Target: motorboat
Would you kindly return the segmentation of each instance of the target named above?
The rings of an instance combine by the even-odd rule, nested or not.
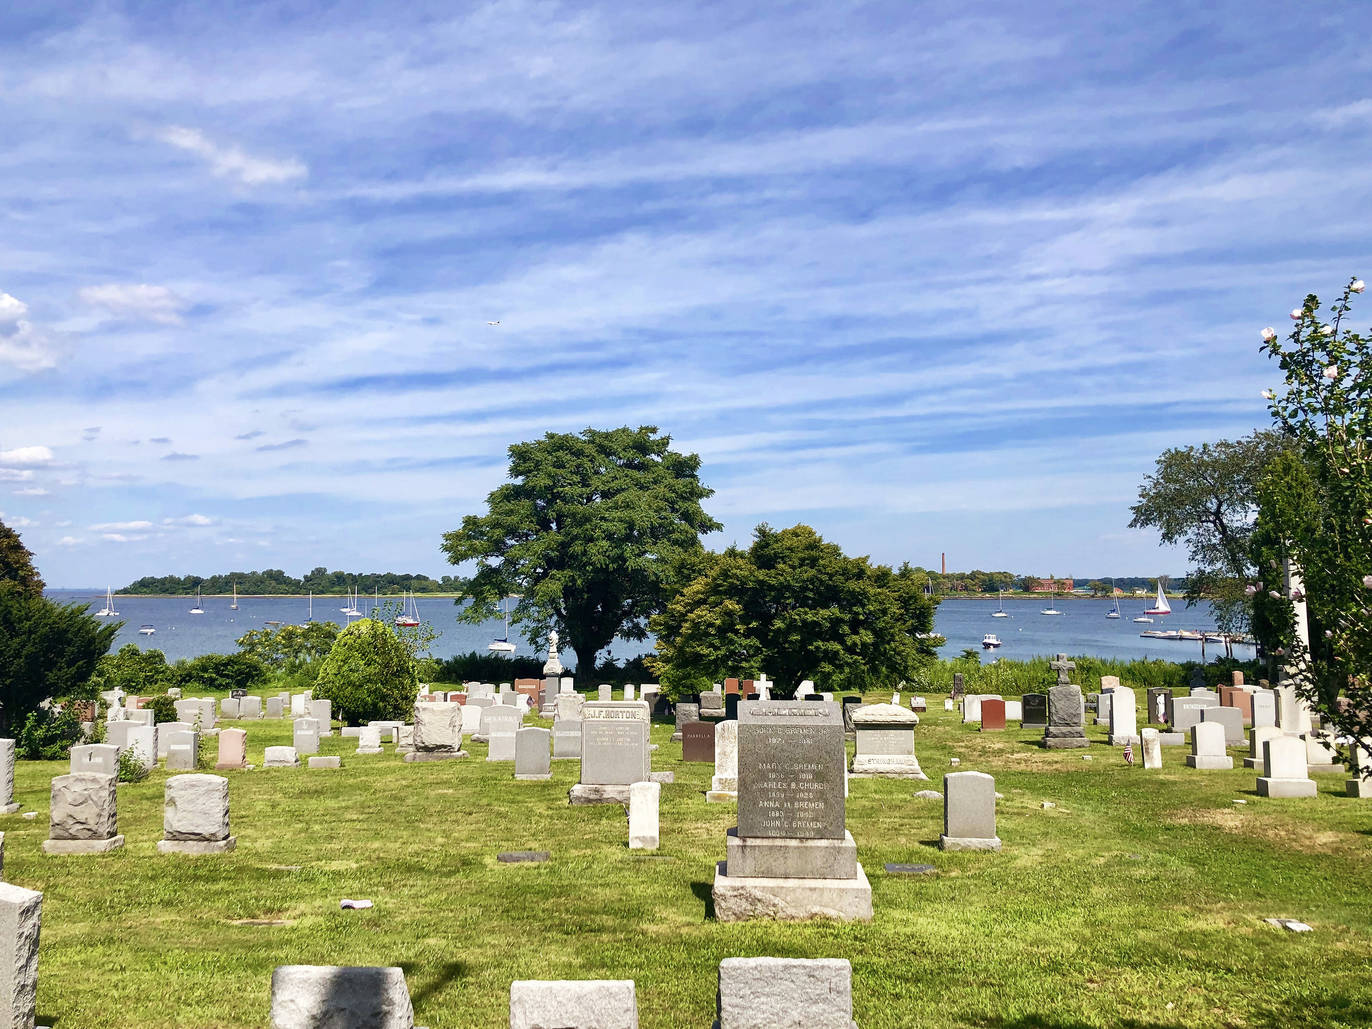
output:
[[[992,633],[988,633],[983,636],[982,645],[983,649],[993,649],[1003,646],[1002,642],[996,634]]]
[[[144,624],[139,627],[138,633],[147,636],[153,635],[156,631],[155,626],[151,624]]]

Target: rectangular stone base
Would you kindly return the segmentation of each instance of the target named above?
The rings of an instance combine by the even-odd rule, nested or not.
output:
[[[1002,841],[997,837],[987,839],[979,838],[958,838],[941,835],[939,841],[940,850],[949,851],[1000,851],[1002,847]]]
[[[19,812],[21,806],[17,803],[9,803],[11,804],[0,805],[0,815],[10,815]]]
[[[1178,732],[1161,731],[1159,734],[1159,743],[1163,746],[1182,746],[1187,744],[1188,742],[1186,733]]]
[[[1233,768],[1233,758],[1229,756],[1218,756],[1196,755],[1192,754],[1186,756],[1186,764],[1190,767],[1202,770],[1225,770]]]
[[[706,801],[712,803],[736,802],[738,798],[737,792],[733,791],[711,790],[706,792],[705,797]]]
[[[469,753],[463,750],[453,752],[431,751],[416,751],[405,754],[403,760],[408,763],[414,763],[440,761],[459,759],[469,757]]]
[[[1084,736],[1076,737],[1045,737],[1040,744],[1047,749],[1072,749],[1089,747],[1090,741]]]
[[[46,840],[41,843],[43,852],[50,855],[85,855],[110,852],[124,847],[125,838],[122,834],[103,840]]]
[[[855,877],[848,879],[798,879],[734,876],[727,874],[727,862],[718,862],[712,894],[716,919],[722,923],[761,919],[790,921],[823,918],[845,921],[871,921],[873,916],[870,884],[861,865],[857,864]]]
[[[246,767],[246,762],[240,762],[236,763],[231,762],[227,763],[217,763],[214,767],[216,771],[227,770],[244,770]]]
[[[928,776],[922,770],[916,758],[912,755],[904,756],[882,755],[855,755],[850,768],[850,774],[855,777],[883,777],[927,780]]]
[[[572,806],[602,804],[629,804],[629,785],[598,785],[576,784],[569,791],[569,802]]]
[[[379,755],[384,753],[384,749],[380,747],[374,748],[358,748],[354,753],[357,755]]]
[[[1021,730],[1042,730],[1047,728],[1047,723],[1041,722],[1029,722],[1021,721],[1020,726]]]
[[[855,878],[857,865],[856,846],[851,833],[846,831],[843,839],[740,838],[735,827],[728,830],[726,841],[726,864],[732,877],[764,877],[847,880]]]
[[[1317,786],[1313,779],[1287,779],[1258,777],[1257,782],[1257,791],[1259,796],[1275,798],[1301,798],[1317,796]]]
[[[1109,745],[1113,747],[1122,747],[1128,745],[1139,746],[1141,742],[1139,735],[1122,735],[1118,736],[1109,736]]]
[[[1349,779],[1346,784],[1346,790],[1347,796],[1357,798],[1368,798],[1372,797],[1372,781],[1360,779]]]
[[[522,781],[547,781],[552,778],[551,773],[544,773],[542,774],[515,774],[514,779]]]
[[[1307,764],[1307,770],[1308,774],[1343,774],[1346,770],[1343,764]]]
[[[165,839],[158,841],[156,850],[160,854],[202,855],[227,853],[233,851],[236,847],[236,837],[231,836],[221,841],[199,841],[169,840]]]
[[[1243,759],[1243,767],[1245,768],[1252,769],[1261,768],[1263,764],[1262,758],[1247,757]]]

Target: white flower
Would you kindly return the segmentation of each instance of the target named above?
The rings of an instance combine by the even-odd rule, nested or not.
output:
[[[1365,575],[1362,580],[1363,586],[1368,589],[1372,589],[1372,575]]]
[[[1274,599],[1281,599],[1281,594],[1277,591],[1273,590],[1269,592],[1269,596]]]
[[[1354,293],[1361,294],[1365,288],[1365,282],[1360,279],[1353,281],[1350,287],[1350,291]]]
[[[1323,373],[1323,378],[1330,380],[1335,380],[1338,376],[1339,372],[1337,364],[1324,368]]]
[[[1257,586],[1250,584],[1245,587],[1245,594],[1250,597],[1255,595],[1258,590]]]
[[[1295,602],[1300,602],[1305,599],[1305,595],[1302,589],[1295,589],[1291,591],[1291,599]]]
[[[1324,633],[1326,639],[1333,638],[1333,634],[1332,630],[1326,629]]]
[[[1275,394],[1272,390],[1268,389],[1264,389],[1261,394],[1263,398],[1270,401],[1275,399]]]
[[[1293,309],[1290,313],[1291,320],[1298,321],[1302,318],[1303,312],[1301,309]]]
[[[1323,335],[1331,335],[1334,333],[1334,329],[1332,325],[1326,323],[1320,327],[1320,333]]]
[[[1269,342],[1275,340],[1277,334],[1274,328],[1270,327],[1265,327],[1261,332],[1261,337],[1264,341]]]

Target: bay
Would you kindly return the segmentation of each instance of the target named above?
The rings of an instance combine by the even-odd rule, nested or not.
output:
[[[978,649],[984,663],[1002,657],[1021,660],[1060,653],[1118,659],[1153,658],[1180,661],[1201,659],[1201,645],[1197,642],[1144,639],[1138,633],[1150,629],[1213,629],[1216,621],[1208,603],[1187,610],[1179,600],[1173,614],[1148,625],[1131,621],[1146,605],[1146,598],[1121,599],[1122,619],[1104,618],[1113,605],[1108,598],[1060,597],[1055,602],[1062,616],[1040,616],[1046,597],[1015,597],[1003,601],[1008,618],[992,618],[1000,602],[995,598],[946,599],[937,609],[935,631],[949,640],[938,652],[945,658],[956,657],[965,648]],[[114,649],[131,642],[145,649],[161,649],[169,660],[236,651],[236,639],[249,630],[267,627],[269,620],[285,624],[303,623],[312,611],[308,597],[239,597],[239,609],[231,611],[229,597],[204,597],[202,615],[191,615],[192,597],[115,596],[118,619],[125,623],[114,643]],[[474,625],[456,622],[455,606],[449,597],[417,597],[421,618],[440,634],[431,647],[432,656],[443,658],[474,651],[485,653],[488,643],[505,632],[503,620]],[[348,622],[340,610],[347,602],[343,596],[314,596],[313,617],[318,621]],[[88,590],[48,590],[47,595],[60,602],[89,603],[92,613],[103,605],[104,594]],[[651,650],[651,641],[616,640],[609,653],[619,661]],[[517,644],[517,657],[541,656],[543,650],[530,647],[511,626],[511,641]],[[1004,646],[990,651],[980,650],[984,633],[997,633]],[[1223,653],[1222,645],[1208,642],[1205,655],[1212,661]],[[1239,646],[1235,656],[1252,659],[1254,647]],[[157,631],[151,636],[138,635],[139,625],[152,624]],[[370,602],[363,598],[362,609],[370,612]],[[382,598],[398,604],[400,597]]]

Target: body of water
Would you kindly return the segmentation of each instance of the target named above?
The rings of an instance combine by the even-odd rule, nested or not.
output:
[[[1049,656],[1060,652],[1110,658],[1160,658],[1179,661],[1200,659],[1201,643],[1140,638],[1139,632],[1150,629],[1213,629],[1216,625],[1208,603],[1189,610],[1178,600],[1173,615],[1156,619],[1152,625],[1132,622],[1148,603],[1142,598],[1121,599],[1122,619],[1106,619],[1111,600],[1072,597],[1054,601],[1062,616],[1039,615],[1048,602],[1045,598],[1005,598],[1006,619],[991,617],[1000,604],[996,598],[945,600],[938,609],[935,629],[949,641],[939,654],[952,658],[969,646],[982,652],[983,661]],[[113,644],[115,649],[132,642],[145,649],[161,649],[169,660],[236,651],[235,640],[249,630],[267,627],[267,622],[302,623],[311,615],[310,600],[296,597],[240,597],[238,610],[231,610],[229,598],[203,598],[201,616],[188,613],[195,601],[186,597],[116,596],[115,606],[124,625]],[[435,657],[443,658],[475,650],[482,653],[493,639],[504,634],[504,620],[475,625],[457,623],[451,598],[417,598],[421,618],[441,634],[430,649]],[[340,611],[347,598],[316,596],[312,608],[315,621],[348,622]],[[50,590],[47,594],[57,601],[90,603],[92,613],[103,606],[104,596],[90,591]],[[611,649],[614,657],[621,660],[651,650],[651,642],[620,641]],[[518,656],[532,657],[537,653],[510,627]],[[992,651],[981,651],[982,638],[985,633],[997,633],[1004,645]],[[1208,642],[1205,654],[1210,661],[1223,654],[1222,644]],[[1236,646],[1236,657],[1252,659],[1255,648]],[[137,632],[142,624],[154,625],[156,632],[148,637]],[[371,602],[364,597],[359,607],[370,612]]]

